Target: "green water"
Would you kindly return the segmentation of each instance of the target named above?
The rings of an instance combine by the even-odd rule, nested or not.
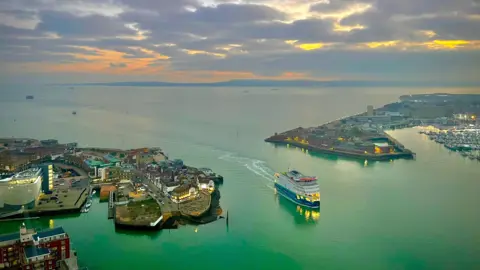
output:
[[[161,146],[171,157],[179,157],[192,166],[206,166],[225,176],[225,184],[220,187],[222,208],[229,211],[230,222],[228,229],[224,220],[201,226],[184,226],[177,230],[153,232],[116,231],[111,220],[107,220],[106,204],[95,201],[89,214],[27,221],[28,225],[36,227],[62,226],[66,229],[79,256],[79,263],[92,269],[159,269],[163,267],[178,269],[473,269],[480,264],[480,212],[477,208],[480,202],[480,163],[450,152],[413,130],[398,130],[390,133],[418,155],[416,160],[398,160],[393,162],[371,163],[305,153],[299,150],[273,146],[262,141],[274,132],[301,126],[311,126],[364,110],[369,103],[376,106],[396,100],[399,95],[407,93],[459,91],[454,89],[322,89],[281,89],[275,92],[268,89],[225,89],[77,88],[73,91],[60,88],[11,88],[2,90],[3,98],[0,102],[0,136],[56,138],[62,141],[75,141],[88,146],[120,147]],[[274,194],[272,176],[275,171],[286,170],[289,166],[318,177],[321,190],[321,208],[319,213],[311,213]],[[16,230],[19,222],[1,222],[0,233]],[[32,102],[24,100],[26,94],[36,95]]]

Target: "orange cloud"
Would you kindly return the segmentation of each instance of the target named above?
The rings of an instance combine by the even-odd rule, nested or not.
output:
[[[85,46],[70,46],[88,52],[93,52],[89,54],[85,53],[50,53],[54,55],[69,55],[81,61],[69,63],[61,63],[41,64],[41,71],[52,72],[92,73],[93,72],[97,73],[116,74],[128,73],[132,72],[144,74],[149,74],[157,72],[164,69],[168,64],[167,60],[164,66],[150,65],[158,61],[171,59],[168,56],[160,54],[156,52],[139,47],[129,47],[129,49],[143,53],[145,57],[128,58],[129,54],[112,50],[108,50]],[[35,62],[30,67],[35,68]]]

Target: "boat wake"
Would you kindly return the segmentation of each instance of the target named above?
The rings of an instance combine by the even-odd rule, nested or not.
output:
[[[276,172],[267,166],[265,161],[237,156],[232,153],[228,153],[219,157],[219,159],[241,165],[245,167],[250,171],[268,181],[267,187],[274,189],[273,185],[274,181],[274,173]]]

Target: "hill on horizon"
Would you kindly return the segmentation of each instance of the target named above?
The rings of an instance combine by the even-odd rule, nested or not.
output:
[[[181,83],[173,82],[151,81],[136,81],[114,82],[90,83],[61,84],[59,85],[80,86],[93,86],[142,87],[467,87],[480,86],[480,83],[466,82],[457,83],[455,82],[422,82],[400,81],[362,81],[358,80],[346,81],[326,81],[304,80],[231,80],[226,81],[207,83]]]

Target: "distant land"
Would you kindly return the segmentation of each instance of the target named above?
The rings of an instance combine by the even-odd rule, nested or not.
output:
[[[329,81],[301,80],[230,80],[228,81],[205,83],[181,83],[154,81],[140,81],[114,82],[92,83],[70,84],[56,84],[54,85],[75,86],[104,86],[127,87],[480,87],[480,82],[412,82],[390,81],[347,81],[343,80]]]

